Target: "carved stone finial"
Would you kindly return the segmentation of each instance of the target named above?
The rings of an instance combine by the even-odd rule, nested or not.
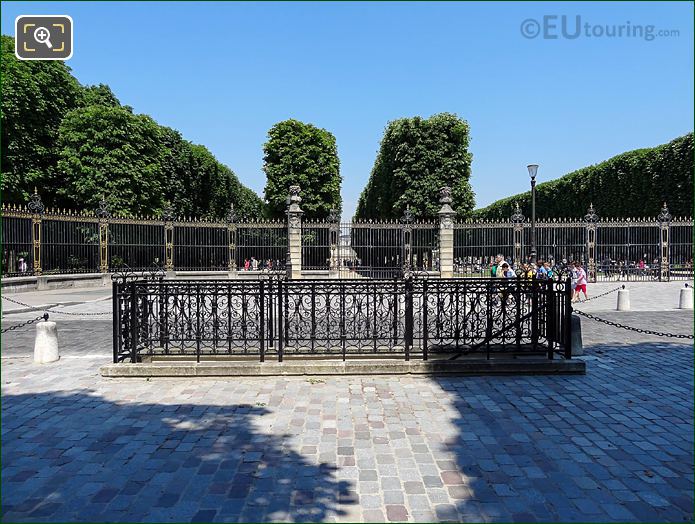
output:
[[[439,192],[440,198],[439,200],[440,204],[451,204],[452,202],[451,189],[449,186],[444,186],[440,188]]]
[[[302,200],[300,196],[299,195],[301,191],[301,189],[299,185],[293,185],[289,187],[290,202],[288,203],[292,204],[294,203],[299,204]]]
[[[667,206],[666,202],[664,202],[663,206],[658,216],[658,219],[660,223],[667,223],[671,222],[672,218],[672,215],[671,215]]]
[[[587,214],[584,217],[584,221],[588,223],[594,224],[598,222],[599,218],[594,209],[593,204],[594,203],[591,203],[588,210]]]

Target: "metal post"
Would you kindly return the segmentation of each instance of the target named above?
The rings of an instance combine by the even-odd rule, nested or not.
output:
[[[42,272],[41,263],[41,242],[42,216],[44,212],[44,206],[35,187],[34,193],[31,197],[27,207],[32,216],[32,232],[33,254],[33,274],[36,276],[40,276]]]
[[[174,218],[172,205],[168,202],[164,206],[163,214],[165,238],[165,270],[168,272],[172,272],[174,268],[173,252],[174,240],[174,229],[173,222]]]
[[[532,197],[532,206],[531,229],[531,260],[532,264],[536,264],[537,259],[536,242],[536,238],[535,221],[536,217],[535,206],[535,188],[536,184],[535,177],[531,179]]]
[[[226,216],[228,247],[228,271],[231,276],[236,273],[237,268],[236,259],[236,235],[237,231],[236,224],[236,213],[233,204],[230,204],[230,208]]]
[[[265,280],[260,280],[260,323],[260,330],[259,334],[260,338],[260,362],[264,362],[265,358]]]
[[[413,344],[413,282],[412,278],[405,279],[405,338],[404,342],[405,348],[405,361],[410,361],[410,351]]]
[[[596,243],[596,232],[599,220],[599,218],[594,209],[593,204],[590,204],[588,211],[584,218],[586,226],[586,240],[587,262],[587,275],[590,282],[596,282],[597,279],[596,268],[595,247]]]
[[[427,361],[428,357],[428,298],[427,294],[428,290],[428,284],[427,280],[423,280],[423,286],[421,307],[422,315],[422,344],[423,360]],[[458,286],[456,289],[458,290]]]
[[[137,360],[138,329],[137,300],[137,283],[132,281],[129,287],[130,293],[130,342],[131,362],[136,364]]]
[[[511,220],[513,224],[514,250],[514,263],[518,268],[521,263],[523,256],[523,230],[525,218],[521,211],[518,203],[516,203],[514,212],[511,217]]]
[[[564,332],[564,339],[563,341],[565,353],[564,355],[566,359],[571,359],[572,355],[572,335],[571,331],[572,327],[572,307],[571,302],[572,296],[571,277],[568,277],[565,282],[564,292],[565,291],[563,316]]]
[[[108,273],[108,251],[109,229],[109,223],[110,213],[108,209],[107,203],[103,197],[99,202],[99,207],[96,212],[99,222],[99,238],[100,246],[99,250],[100,260],[100,273]]]
[[[672,217],[668,209],[666,202],[665,201],[658,217],[660,232],[660,264],[659,281],[670,281],[670,276],[669,249],[670,224]]]

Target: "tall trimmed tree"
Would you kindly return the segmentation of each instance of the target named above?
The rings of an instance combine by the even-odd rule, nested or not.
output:
[[[358,202],[356,217],[361,218],[393,219],[400,218],[408,205],[416,218],[435,218],[440,208],[438,192],[442,186],[451,186],[453,201],[452,206],[459,216],[464,217],[469,215],[474,205],[474,195],[469,180],[471,172],[471,154],[468,150],[469,140],[469,127],[467,122],[450,113],[440,113],[425,119],[419,117],[399,119],[388,124],[369,180]]]
[[[335,137],[329,131],[292,119],[275,124],[268,133],[268,140],[264,145],[264,169],[267,179],[265,189],[267,215],[272,218],[279,218],[285,215],[288,189],[292,184],[301,186],[302,207],[306,218],[326,218],[332,208],[341,209],[342,203],[340,192],[341,178],[339,171],[339,162]]]

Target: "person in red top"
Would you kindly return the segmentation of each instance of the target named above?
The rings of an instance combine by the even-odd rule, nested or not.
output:
[[[587,291],[587,276],[586,272],[579,262],[580,261],[574,261],[573,279],[576,279],[576,286],[574,291],[573,302],[579,300],[580,291],[584,293],[585,300],[589,299],[588,298]]]

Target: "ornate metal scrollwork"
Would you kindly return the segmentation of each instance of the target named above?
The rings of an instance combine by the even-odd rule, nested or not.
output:
[[[671,215],[667,206],[666,202],[664,202],[663,206],[657,218],[659,222],[663,224],[666,223],[670,223],[672,219],[672,215]]]
[[[103,196],[99,203],[99,205],[96,211],[96,214],[98,218],[103,219],[107,219],[111,217],[111,214],[108,208],[108,205],[105,199],[104,200]]]
[[[164,206],[163,210],[162,211],[162,219],[165,221],[170,222],[174,220],[175,219],[174,210],[172,204],[168,201],[167,201]]]
[[[599,217],[595,211],[594,208],[593,203],[591,203],[588,210],[587,214],[583,217],[585,222],[590,224],[594,224],[598,223],[599,219]]]
[[[119,269],[113,273],[111,277],[112,281],[121,284],[134,281],[138,279],[138,275],[133,272],[127,264],[123,264],[117,268]]]
[[[513,223],[518,224],[525,222],[525,218],[519,206],[518,202],[515,204],[515,208],[513,213],[510,218]]]
[[[32,196],[31,194],[30,200],[27,206],[28,211],[34,214],[43,214],[45,209],[44,205],[40,197],[37,192],[36,187]]]
[[[412,224],[414,220],[414,216],[411,210],[410,211],[410,206],[408,205],[405,210],[403,215],[400,220],[402,224],[408,224],[406,225]]]
[[[230,206],[225,218],[226,222],[230,224],[232,224],[236,222],[237,218],[237,214],[234,208],[234,204],[230,202]]]

